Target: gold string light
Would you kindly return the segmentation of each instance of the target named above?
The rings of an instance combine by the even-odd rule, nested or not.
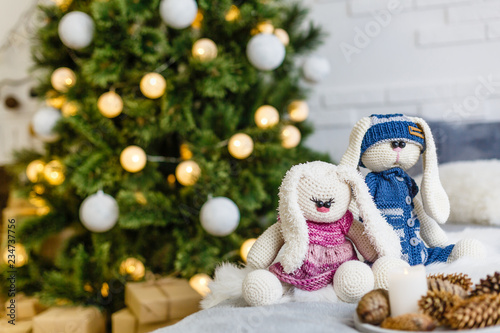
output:
[[[134,173],[138,172],[144,169],[147,161],[147,157],[145,151],[140,147],[132,145],[123,150],[120,155],[120,162],[122,166],[125,170],[129,172]]]
[[[289,43],[290,39],[288,33],[283,29],[279,28],[274,30],[274,33],[283,44],[283,45],[287,46]]]
[[[74,72],[70,69],[66,67],[62,67],[57,69],[52,73],[51,78],[51,83],[54,89],[60,92],[65,92],[76,84],[76,76]]]
[[[139,260],[135,258],[131,257],[130,257],[121,262],[119,270],[121,275],[125,276],[127,275],[129,276],[135,281],[141,280],[144,277],[145,273],[145,267],[143,263]]]
[[[193,57],[203,62],[212,60],[216,58],[218,53],[217,46],[211,39],[203,38],[198,40],[193,44],[192,51]]]
[[[61,162],[57,160],[53,160],[46,165],[44,169],[44,176],[47,182],[52,185],[59,185],[63,183],[65,179],[65,168]]]
[[[5,248],[4,252],[3,257],[5,264],[9,265],[10,266],[11,264],[16,267],[21,267],[25,265],[28,261],[28,256],[25,246],[20,243],[16,243],[14,247],[10,247]]]
[[[256,241],[256,239],[254,238],[252,238],[247,240],[241,245],[240,250],[240,255],[244,262],[246,263],[248,254],[251,248]]]
[[[230,138],[228,145],[228,149],[230,154],[234,157],[238,159],[244,159],[251,155],[253,151],[254,146],[252,138],[248,135],[243,133],[237,133]]]
[[[157,73],[149,73],[144,75],[140,82],[140,89],[143,95],[151,99],[156,99],[164,95],[166,88],[166,82],[165,78],[161,75]]]
[[[182,161],[176,168],[175,175],[180,184],[185,186],[189,186],[194,185],[197,181],[201,173],[201,169],[197,163],[191,160],[187,161]]]
[[[291,120],[295,122],[301,122],[307,119],[309,112],[309,108],[306,102],[301,100],[296,100],[298,101],[294,101],[289,104],[287,109]]]
[[[123,108],[123,103],[122,99],[118,94],[113,91],[109,91],[101,95],[98,100],[97,105],[99,110],[102,115],[108,118],[114,118],[118,116],[122,112]]]
[[[256,110],[254,117],[257,127],[264,129],[273,127],[275,125],[279,122],[279,114],[277,110],[277,109],[272,106],[268,105],[263,105]]]
[[[225,20],[229,22],[232,22],[236,20],[240,17],[240,11],[238,7],[234,5],[231,5],[230,9],[227,12],[225,16]]]
[[[287,149],[290,149],[295,147],[300,143],[301,139],[301,134],[298,128],[292,125],[287,125],[282,129],[281,134],[282,146]]]
[[[68,102],[67,102],[62,106],[61,111],[61,112],[64,117],[68,117],[75,116],[78,112],[78,105],[76,102],[72,101]]]
[[[212,280],[208,275],[203,273],[199,273],[191,277],[189,281],[190,286],[200,294],[200,295],[205,296],[210,292],[208,285]]]
[[[31,162],[27,165],[26,172],[27,177],[32,183],[36,183],[42,180],[45,166],[44,162],[40,160],[35,160]]]

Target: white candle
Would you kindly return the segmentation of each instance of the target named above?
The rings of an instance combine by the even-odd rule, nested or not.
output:
[[[389,287],[389,295],[391,314],[392,318],[407,313],[418,313],[418,300],[427,293],[427,282],[425,268],[422,264],[417,266],[396,268],[389,273],[388,283]]]

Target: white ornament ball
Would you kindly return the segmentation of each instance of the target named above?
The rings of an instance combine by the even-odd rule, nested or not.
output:
[[[200,213],[200,221],[204,229],[211,235],[220,237],[228,235],[235,231],[239,223],[240,217],[240,213],[236,204],[231,200],[225,197],[216,197],[208,200],[202,207]]]
[[[195,19],[198,11],[197,3],[193,0],[162,0],[160,4],[160,15],[163,21],[170,27],[176,29],[183,29],[189,27]]]
[[[248,59],[253,66],[260,70],[266,71],[267,70],[274,70],[282,64],[286,54],[285,47],[281,41],[276,35],[260,33],[251,38],[247,46],[246,52]]]
[[[76,49],[76,50],[84,48],[90,45],[93,39],[94,31],[94,23],[92,19],[88,14],[78,11],[73,11],[63,16],[59,24],[58,29],[59,36],[63,44],[72,49]]]
[[[321,81],[329,75],[330,71],[330,64],[326,58],[317,56],[313,56],[308,58],[307,58],[303,65],[302,69],[305,79],[313,83],[317,83]]]
[[[116,199],[100,190],[99,192],[88,197],[84,200],[80,207],[79,216],[80,214],[80,220],[85,227],[89,230],[96,233],[105,232],[114,227],[119,217],[119,208]]]
[[[62,117],[60,111],[54,108],[50,107],[43,107],[37,111],[34,115],[32,119],[32,127],[34,132],[38,137],[44,141],[49,142],[55,141],[58,137],[57,133],[54,132],[54,128],[57,123]]]

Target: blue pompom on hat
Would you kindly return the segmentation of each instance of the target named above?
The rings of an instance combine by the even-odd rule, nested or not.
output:
[[[422,153],[425,149],[425,140],[423,131],[413,122],[406,116],[402,114],[388,114],[384,115],[374,114],[370,116],[371,124],[370,128],[367,131],[364,136],[361,147],[361,155],[369,148],[374,145],[384,142],[397,140],[416,143],[422,147]]]

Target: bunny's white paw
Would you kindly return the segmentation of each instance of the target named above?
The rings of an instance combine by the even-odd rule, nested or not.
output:
[[[276,276],[267,270],[260,269],[250,272],[244,279],[242,289],[244,298],[249,305],[254,306],[259,306],[275,304],[279,302],[283,294],[283,288],[281,283]]]
[[[359,261],[349,261],[342,264],[335,273],[334,277],[333,286],[338,298],[347,303],[357,303],[363,296],[374,288],[374,276],[369,266]]]
[[[447,262],[450,263],[460,258],[465,257],[470,257],[478,259],[482,259],[486,258],[487,253],[486,249],[483,244],[479,241],[475,239],[460,239],[455,245],[449,257],[448,258]]]

